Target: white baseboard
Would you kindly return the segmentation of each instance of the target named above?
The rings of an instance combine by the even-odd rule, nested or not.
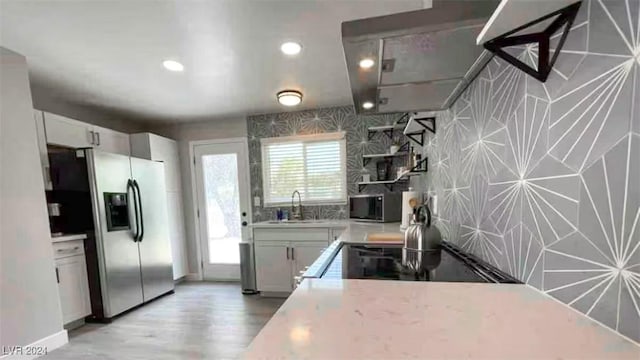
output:
[[[185,276],[185,280],[188,281],[201,281],[203,280],[200,274],[196,273],[189,273]]]
[[[46,354],[68,343],[68,335],[67,330],[62,330],[58,332],[36,341],[28,345],[19,347],[20,351],[16,348],[15,350],[16,354],[11,354],[0,356],[0,359],[14,360],[12,359],[28,360],[37,358],[45,354],[44,353],[38,354],[40,349],[46,349]],[[3,348],[3,353],[9,352],[12,350],[7,347]],[[26,354],[29,353],[35,353],[37,354]]]

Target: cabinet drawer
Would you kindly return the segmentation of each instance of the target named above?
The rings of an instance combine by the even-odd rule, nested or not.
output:
[[[84,255],[84,240],[72,240],[70,241],[65,241],[61,242],[53,243],[54,259],[58,259],[78,255]]]
[[[276,229],[270,229],[262,228],[253,230],[255,241],[267,241],[271,240],[280,241],[329,241],[329,228],[300,228],[284,229],[280,228]]]

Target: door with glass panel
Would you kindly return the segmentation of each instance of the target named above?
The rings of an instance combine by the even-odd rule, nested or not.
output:
[[[249,174],[246,138],[227,141],[196,145],[194,149],[199,231],[202,251],[202,272],[205,280],[239,280],[240,276],[239,242],[249,240],[250,205],[249,190]]]

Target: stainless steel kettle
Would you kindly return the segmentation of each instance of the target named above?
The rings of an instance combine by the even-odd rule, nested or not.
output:
[[[427,204],[417,207],[414,212],[412,224],[405,231],[404,245],[402,251],[402,265],[416,272],[422,272],[432,270],[439,265],[442,237],[438,229],[431,224],[431,212]],[[426,216],[421,213],[425,212]],[[435,259],[439,261],[431,261]]]

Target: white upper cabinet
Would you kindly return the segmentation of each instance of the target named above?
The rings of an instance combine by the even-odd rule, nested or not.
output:
[[[92,125],[43,111],[47,143],[50,144],[74,148],[82,148],[93,147],[94,137]]]
[[[58,115],[42,111],[47,143],[55,145],[73,148],[95,148],[106,152],[124,155],[130,155],[130,146],[128,134],[97,126],[71,119]]]
[[[130,156],[130,144],[129,135],[124,133],[101,127],[95,126],[93,128],[95,139],[93,146],[101,150],[106,152]]]
[[[181,192],[180,168],[178,148],[177,142],[171,139],[165,138],[161,136],[149,133],[139,133],[130,135],[131,143],[131,152],[132,156],[151,160],[164,162],[165,166],[165,178],[166,188],[168,192]]]

